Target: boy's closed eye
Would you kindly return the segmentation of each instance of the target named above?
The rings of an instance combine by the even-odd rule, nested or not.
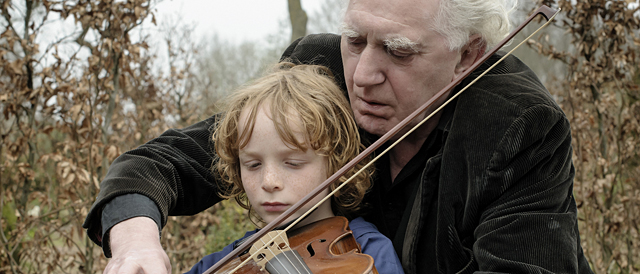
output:
[[[285,165],[294,168],[299,168],[303,167],[306,162],[301,160],[287,160],[286,162],[285,160]]]
[[[308,161],[300,160],[286,160],[282,162],[285,166],[296,169],[302,168],[307,162]],[[250,161],[242,162],[242,165],[248,170],[255,170],[261,167],[262,166],[262,162],[257,160],[254,160]]]
[[[247,161],[242,163],[243,166],[249,170],[254,170],[260,167],[262,164],[261,162],[256,160],[251,160],[253,161]]]

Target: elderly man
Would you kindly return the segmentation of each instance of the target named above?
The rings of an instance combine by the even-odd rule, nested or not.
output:
[[[377,176],[362,214],[392,240],[407,273],[460,273],[483,272],[533,273],[592,273],[580,247],[575,203],[572,193],[574,171],[571,156],[570,126],[565,116],[531,70],[514,57],[509,57],[443,110],[397,145],[376,164]],[[293,43],[282,56],[298,62],[314,62],[328,66],[333,70],[339,83],[345,85],[357,123],[373,139],[384,134],[471,66],[490,47],[506,36],[509,28],[507,9],[499,0],[350,0],[345,15],[342,37],[335,35],[310,35]],[[119,157],[112,165],[102,185],[100,194],[85,223],[89,236],[103,247],[107,255],[114,254],[104,273],[169,273],[171,268],[159,241],[159,229],[170,215],[194,214],[218,202],[215,178],[209,173],[212,159],[209,128],[215,121],[215,116],[182,130],[171,130],[146,144]],[[493,56],[487,63],[493,63],[501,56]],[[477,76],[476,72],[460,85]],[[489,67],[485,64],[479,70]]]

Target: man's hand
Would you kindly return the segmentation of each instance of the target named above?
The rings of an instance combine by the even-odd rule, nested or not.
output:
[[[136,274],[140,273],[153,274],[171,274],[171,267],[169,259],[166,253],[160,244],[159,233],[157,225],[151,218],[143,217],[135,217],[119,223],[112,227],[110,233],[110,245],[112,253],[112,258],[104,270],[103,274]]]

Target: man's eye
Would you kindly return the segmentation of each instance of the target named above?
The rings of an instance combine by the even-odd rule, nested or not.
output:
[[[348,45],[351,51],[357,52],[361,51],[364,46],[366,46],[366,44],[362,39],[358,38],[348,38]]]
[[[351,37],[349,38],[347,38],[349,43],[352,44],[356,45],[357,44],[361,44],[362,42],[361,38]]]
[[[407,51],[397,50],[388,50],[388,53],[395,58],[399,59],[403,59],[408,57],[412,55],[412,53]]]

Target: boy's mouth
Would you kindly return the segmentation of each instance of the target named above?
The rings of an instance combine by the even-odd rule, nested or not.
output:
[[[286,210],[289,206],[288,204],[277,202],[265,202],[260,205],[264,208],[265,211],[270,212],[281,212]]]

